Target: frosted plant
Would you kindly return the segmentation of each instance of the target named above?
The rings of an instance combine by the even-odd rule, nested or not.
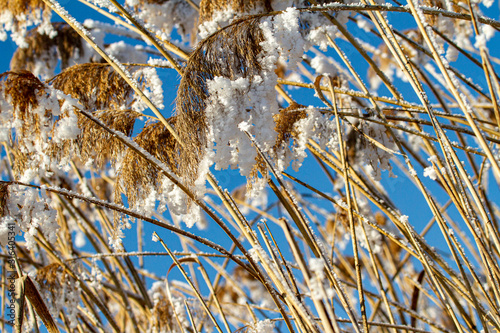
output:
[[[60,227],[56,221],[56,212],[51,206],[51,199],[45,195],[39,195],[39,191],[35,189],[10,185],[8,189],[4,189],[6,198],[3,204],[3,215],[0,221],[0,227],[1,233],[0,235],[1,245],[6,246],[10,237],[23,233],[27,248],[30,249],[34,247],[36,243],[34,237],[39,231],[44,235],[51,244],[57,241],[57,234]]]
[[[44,297],[51,306],[50,311],[53,316],[57,316],[60,311],[64,311],[67,319],[67,323],[69,327],[74,328],[78,327],[78,317],[79,311],[77,307],[79,303],[81,295],[79,286],[77,281],[67,274],[61,266],[56,264],[51,264],[39,269],[36,274],[36,280]]]
[[[265,320],[256,322],[253,326],[254,327],[250,328],[249,332],[256,333],[268,333],[273,332],[274,327],[275,328],[273,323],[268,319]]]
[[[79,35],[68,25],[61,22],[52,24],[55,31],[55,36],[42,33],[35,28],[30,30],[27,35],[25,42],[27,46],[23,48],[18,48],[14,54],[11,61],[11,68],[13,71],[24,70],[29,70],[36,76],[45,79],[53,77],[59,60],[61,61],[61,68],[64,69],[75,63],[85,63],[91,57],[87,55],[89,52]]]
[[[52,27],[50,23],[51,15],[51,11],[43,0],[30,0],[26,1],[10,0],[2,0],[0,12],[0,40],[5,40],[9,34],[13,41],[22,48],[28,47],[28,43],[25,39],[29,27],[37,26],[41,33],[54,36],[56,32]]]
[[[196,33],[196,21],[197,23],[196,11],[187,1],[179,0],[126,0],[125,3],[133,7],[138,14],[138,17],[152,27],[164,34],[168,38],[174,30],[181,36],[184,42],[190,42],[190,37],[193,39]]]

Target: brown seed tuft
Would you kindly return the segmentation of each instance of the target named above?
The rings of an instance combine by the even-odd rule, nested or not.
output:
[[[206,144],[207,126],[204,111],[206,106],[205,102],[208,97],[207,81],[219,76],[234,79],[245,77],[251,78],[262,70],[259,61],[259,55],[262,49],[260,43],[263,38],[258,22],[258,17],[234,24],[205,39],[190,56],[180,84],[176,101],[176,109],[177,117],[176,128],[186,148],[181,149],[178,162],[179,170],[178,174],[182,176],[191,185],[197,177],[197,167],[202,159]]]
[[[157,168],[152,165],[144,159],[139,157],[135,151],[128,149],[124,156],[117,180],[117,190],[125,193],[132,207],[137,201],[145,198],[149,194],[152,185],[155,190],[160,190],[161,184],[160,185],[161,177]],[[176,161],[178,156],[178,148],[176,140],[161,122],[147,124],[134,140],[135,142],[150,154],[168,166],[176,173],[177,167]],[[175,117],[171,117],[169,121],[171,125],[175,126]],[[115,199],[121,197],[115,194]]]
[[[11,22],[12,26],[10,27],[13,32],[23,32],[27,25],[27,21],[37,21],[41,19],[45,22],[50,22],[51,12],[50,7],[42,0],[0,0],[0,15],[4,15],[8,18],[11,14]]]
[[[44,62],[48,72],[52,72],[55,68],[51,68],[55,58],[60,57],[61,63],[61,69],[67,68],[71,58],[83,55],[84,50],[81,38],[76,31],[67,24],[62,22],[52,23],[57,35],[52,39],[48,35],[39,33],[37,28],[30,30],[26,38],[26,42],[29,46],[25,48],[19,47],[14,54],[10,65],[12,71],[27,70],[33,72],[37,69],[38,61]]]
[[[68,68],[58,75],[53,78],[50,82],[53,87],[66,93],[79,100],[85,108],[90,110],[119,109],[125,107],[129,107],[133,102],[132,97],[132,89],[118,73],[111,67],[107,64],[88,63],[73,66]]]
[[[273,151],[277,152],[281,150],[290,143],[291,138],[297,134],[294,130],[294,126],[297,121],[303,119],[307,116],[306,111],[302,110],[306,107],[293,102],[289,107],[280,110],[280,112],[274,116],[275,126],[275,130],[277,133],[276,141],[273,147]],[[250,189],[253,183],[252,181],[256,179],[259,173],[262,175],[267,176],[267,167],[264,161],[260,155],[257,155],[256,159],[256,163],[254,166],[247,183],[247,188]]]
[[[241,14],[271,12],[273,10],[271,4],[271,0],[206,0],[202,0],[200,4],[200,14],[199,19],[200,23],[212,20],[216,12],[224,11],[231,9],[236,13]]]
[[[102,178],[92,178],[91,182],[92,188],[93,188],[95,192],[97,197],[102,200],[109,201],[113,201],[111,200],[113,193],[112,184],[111,186],[110,182]]]
[[[0,80],[4,80],[1,88],[6,96],[10,96],[13,107],[23,113],[27,113],[30,108],[36,108],[38,105],[38,97],[41,91],[44,92],[44,84],[29,71],[22,70],[20,71],[11,71],[0,74]]]
[[[63,160],[75,155],[80,157],[80,162],[85,163],[92,161],[92,165],[97,168],[102,168],[106,163],[110,162],[114,165],[122,156],[127,147],[118,139],[91,120],[77,112],[78,125],[80,132],[76,140],[64,140],[61,142],[52,141],[47,154],[56,160]],[[131,136],[136,119],[142,114],[130,110],[104,110],[94,112],[93,116],[99,120],[109,128],[121,132],[127,136]],[[61,117],[58,121],[67,117],[67,114]],[[57,128],[57,121],[54,128]]]
[[[175,318],[174,310],[170,301],[164,289],[155,292],[154,306],[152,310],[152,317],[150,330],[157,332],[170,332],[177,331],[179,327],[178,322]]]
[[[458,13],[466,13],[469,11],[466,9],[467,2],[459,0],[457,1],[452,1],[448,2],[443,0],[422,0],[422,6],[424,6],[432,8],[436,8],[446,10],[447,5],[451,5],[452,11]],[[424,14],[425,17],[428,24],[435,27],[439,27],[438,21],[440,16],[436,15]],[[457,24],[457,21],[452,23]]]
[[[31,154],[26,153],[21,151],[19,145],[13,145],[11,148],[11,152],[13,159],[13,172],[15,176],[19,177],[24,174],[24,173],[30,166]]]
[[[219,300],[225,303],[233,303],[238,304],[241,296],[241,292],[236,289],[232,284],[223,282],[216,292]],[[261,283],[256,279],[246,270],[240,266],[236,266],[232,272],[231,277],[233,281],[237,281],[238,285],[243,286],[257,286]]]
[[[121,141],[86,117],[79,115],[79,126],[81,129],[81,135],[77,138],[77,143],[80,149],[81,158],[83,163],[93,158],[95,167],[101,168],[107,161],[116,161],[122,154],[126,147]],[[104,111],[96,111],[93,115],[108,127],[112,129],[120,132],[128,136],[131,136],[136,119],[142,114],[128,110],[106,110]]]
[[[376,63],[379,67],[382,72],[390,72],[392,71],[391,67],[399,68],[388,47],[386,43],[382,43],[379,47],[376,53],[374,53],[373,58]],[[416,50],[415,47],[406,41],[402,40],[399,40],[400,44],[402,45],[404,54],[411,60],[417,62],[419,61],[419,57],[422,58],[422,56],[419,51]],[[422,45],[423,41],[423,37],[418,29],[409,29],[404,31],[403,30],[404,35],[414,42],[418,44]],[[368,77],[372,79],[378,76],[371,66],[368,71]],[[433,14],[432,17],[436,17]]]
[[[37,270],[37,274],[35,279],[42,289],[49,290],[60,287],[61,282],[61,278],[60,273],[63,273],[64,270],[63,267],[56,263],[52,263]]]
[[[304,119],[307,115],[304,109],[305,107],[296,103],[292,103],[289,107],[280,110],[280,113],[275,115],[274,118],[276,125],[275,130],[278,134],[275,146],[277,148],[284,144],[288,144],[292,136],[298,134],[294,132],[294,126],[297,121]]]
[[[45,87],[43,83],[30,72],[22,70],[14,72],[12,71],[0,74],[0,94],[2,91],[5,97],[14,109],[15,117],[20,119],[22,123],[19,134],[17,132],[18,138],[23,138],[27,135],[31,135],[32,133],[39,134],[41,126],[39,116],[31,112],[39,106],[39,99],[45,92]],[[50,117],[51,113],[47,109],[44,117]],[[3,111],[0,108],[0,113]]]
[[[47,6],[43,0],[0,0],[0,5],[3,12],[7,10],[11,12],[14,17],[22,17],[23,14],[29,14],[32,10],[40,8],[47,8]]]
[[[39,286],[40,294],[44,299],[46,305],[50,306],[50,311],[57,314],[64,308],[64,313],[69,316],[76,315],[78,303],[80,299],[80,287],[76,280],[71,275],[67,273],[63,266],[57,263],[52,263],[37,270],[35,279]],[[72,270],[78,268],[73,266]]]

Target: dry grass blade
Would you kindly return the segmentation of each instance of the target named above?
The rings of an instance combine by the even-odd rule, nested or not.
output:
[[[58,189],[46,188],[47,191],[61,195],[69,199],[76,199],[88,202],[100,207],[109,209],[113,211],[117,211],[132,217],[140,219],[157,226],[161,227],[197,241],[217,251],[229,258],[235,262],[240,266],[248,270],[249,269],[248,265],[244,264],[237,256],[231,253],[221,246],[204,238],[198,236],[192,233],[183,230],[174,226],[161,222],[149,217],[139,214],[136,212],[108,202],[105,202],[91,198],[86,197],[73,192],[69,193],[64,189]],[[38,186],[17,182],[6,182],[0,181],[0,184],[14,184],[31,187],[38,188]]]
[[[7,207],[6,207],[8,196],[9,188],[8,190],[9,185],[5,183],[0,183],[0,218],[4,216],[7,212]]]
[[[385,56],[389,53],[389,47],[386,43],[382,43],[374,54],[373,58],[381,70],[386,73],[390,73],[397,64],[394,58]],[[419,61],[423,60],[423,54],[417,50],[408,43],[403,40],[398,42],[404,47],[404,52],[407,57],[411,60],[418,63]],[[422,44],[423,40],[422,36],[417,29],[409,29],[402,32],[405,36],[405,37],[418,44]],[[370,67],[368,71],[368,76],[371,80],[378,79],[377,74],[373,68],[374,67]]]
[[[190,259],[194,262],[198,264],[198,268],[200,271],[210,291],[210,295],[214,301],[215,304],[223,321],[225,328],[227,332],[231,332],[231,330],[226,317],[224,310],[223,310],[220,302],[213,285],[208,274],[198,257],[191,257],[185,259]],[[210,302],[209,301],[208,306],[210,306]]]
[[[418,301],[420,290],[420,289],[415,286],[411,301],[411,309],[416,312],[417,312]],[[418,276],[417,280],[419,284],[422,284],[425,274],[425,270],[423,270]],[[416,327],[416,318],[412,316],[411,321],[411,325],[412,327]]]
[[[347,150],[345,147],[343,140],[339,140],[339,149],[343,167],[343,172],[345,187],[346,202],[348,209],[349,224],[351,233],[352,242],[354,257],[354,261],[356,272],[356,278],[358,290],[358,295],[359,299],[364,331],[368,331],[365,300],[361,275],[361,269],[359,260],[358,243],[354,224],[353,207],[351,193],[351,188],[349,180],[349,164],[347,156]],[[338,113],[337,98],[333,88],[333,79],[329,77],[329,85],[333,107],[336,119],[337,134],[339,138],[342,138],[342,132]],[[321,76],[316,79],[319,87],[319,83],[321,80]],[[317,89],[317,93],[321,93],[321,90]]]
[[[49,333],[55,333],[59,331],[44,301],[30,277],[26,275],[20,278],[23,280],[24,288],[24,293],[26,297],[30,302],[39,316],[42,320]]]
[[[188,314],[190,320],[194,333],[198,333],[198,330],[194,321],[193,315],[191,310],[188,305],[186,301],[184,301],[185,303],[186,310]]]
[[[149,40],[150,43],[154,45],[157,50],[165,57],[176,70],[180,74],[182,74],[182,69],[177,62],[158,41],[151,33],[150,31],[139,22],[138,22],[134,16],[121,5],[118,1],[114,0],[109,0],[114,7],[129,21],[136,27],[140,30],[141,35],[145,38]],[[104,57],[108,63],[112,63],[108,57]],[[168,45],[172,45],[171,43],[167,43]]]
[[[202,305],[207,314],[210,318],[216,329],[220,333],[222,333],[222,330],[219,325],[215,318],[210,309],[204,300],[197,287],[193,283],[182,266],[181,263],[171,251],[169,248],[159,236],[155,231],[152,236],[159,240],[161,244],[165,249],[173,260],[174,263],[169,270],[173,267],[173,265],[177,266],[186,280],[187,282],[195,293],[196,296]]]
[[[151,319],[152,323],[150,328],[158,330],[159,332],[164,331],[170,331],[175,327],[173,327],[177,322],[176,326],[180,327],[183,332],[184,328],[178,324],[177,316],[169,294],[169,286],[167,285],[165,289],[165,287],[157,288],[159,289],[155,295],[154,302],[154,306],[152,310]]]
[[[350,319],[354,329],[356,332],[360,332],[361,328],[358,323],[354,312],[337,278],[329,267],[331,266],[324,252],[324,249],[318,241],[313,232],[310,224],[305,218],[297,202],[292,196],[290,192],[280,176],[273,167],[268,159],[262,152],[257,144],[249,133],[245,132],[249,139],[251,141],[266,165],[276,178],[281,188],[277,187],[271,179],[268,183],[280,202],[288,212],[300,231],[300,232],[309,248],[317,258],[323,259],[326,267],[326,271],[328,278],[335,289],[343,307]],[[290,228],[287,223],[283,222],[282,223],[286,228]],[[302,256],[295,256],[298,258]]]
[[[15,300],[15,312],[14,327],[16,333],[21,333],[23,325],[24,318],[25,302],[25,286],[23,277],[18,277],[15,281],[15,292],[17,296]]]

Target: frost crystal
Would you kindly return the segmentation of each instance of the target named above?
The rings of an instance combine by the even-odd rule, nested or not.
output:
[[[278,114],[278,106],[274,91],[277,81],[277,76],[274,70],[277,62],[287,63],[290,68],[294,67],[304,52],[304,42],[299,32],[298,11],[293,8],[289,8],[282,14],[271,19],[267,19],[260,24],[264,39],[260,44],[263,50],[259,56],[262,69],[260,73],[249,77],[241,77],[233,79],[219,76],[207,81],[207,85],[209,96],[205,112],[208,126],[208,152],[207,156],[211,156],[216,169],[237,168],[243,176],[249,177],[254,167],[257,156],[257,152],[248,138],[244,131],[249,133],[259,145],[261,150],[266,154],[271,153],[277,138],[274,116]],[[261,186],[255,186],[256,191]]]
[[[54,243],[57,238],[57,233],[59,229],[56,219],[56,211],[51,206],[51,199],[45,195],[39,195],[39,191],[33,188],[16,185],[11,185],[9,188],[9,194],[7,198],[6,207],[8,214],[0,219],[0,245],[6,245],[8,240],[7,236],[9,231],[13,231],[17,234],[23,233],[27,248],[30,249],[36,244],[34,237],[40,230],[50,243]]]
[[[197,15],[195,9],[189,5],[188,1],[182,0],[156,1],[142,1],[139,3],[135,0],[126,0],[127,5],[135,7],[138,12],[137,18],[146,22],[148,25],[160,30],[163,33],[167,35],[167,40],[174,30],[182,37],[183,41],[189,41],[189,36],[192,32],[195,25]]]
[[[274,332],[274,324],[270,319],[266,319],[266,320],[256,322],[249,330],[249,332],[254,333],[270,333]]]
[[[324,273],[323,271],[325,267],[325,263],[323,259],[319,258],[311,258],[309,262],[309,266],[312,272],[319,274],[323,277]]]
[[[372,142],[358,133],[351,132],[354,136],[359,136],[359,138],[356,142],[355,148],[351,146],[351,149],[355,149],[355,164],[366,166],[371,173],[371,175],[376,181],[380,181],[381,177],[381,171],[385,170],[390,172],[388,176],[395,177],[392,172],[392,166],[389,162],[393,155],[388,151],[380,148]],[[386,132],[385,126],[375,123],[362,120],[358,126],[367,136],[391,150],[395,150],[396,146],[394,142]]]
[[[424,169],[424,177],[428,177],[433,180],[436,180],[437,178],[436,170],[435,170],[433,166],[429,166]]]

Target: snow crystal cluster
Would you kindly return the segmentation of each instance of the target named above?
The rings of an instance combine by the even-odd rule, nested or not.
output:
[[[142,91],[151,102],[155,105],[157,109],[163,109],[164,107],[163,102],[164,98],[163,93],[162,82],[159,77],[155,68],[147,67],[143,67],[133,73],[135,79],[143,83]],[[136,94],[134,94],[135,101],[132,105],[132,108],[134,111],[141,112],[148,108],[145,102]],[[144,58],[144,63],[146,60]]]
[[[261,321],[256,322],[253,326],[249,328],[248,332],[253,333],[270,333],[274,332],[274,324],[270,319],[266,319]]]
[[[356,148],[357,154],[356,163],[367,168],[374,180],[379,181],[381,180],[381,172],[385,170],[389,172],[389,177],[395,177],[392,172],[392,166],[389,162],[393,155],[388,151],[384,150],[375,145],[374,143],[364,138],[358,142]],[[359,128],[369,137],[391,150],[395,150],[397,147],[386,131],[385,126],[372,122],[361,121]]]
[[[59,169],[61,166],[58,160],[48,154],[51,144],[76,139],[80,132],[73,108],[77,103],[74,99],[44,84],[44,87],[36,91],[37,105],[25,108],[13,107],[12,96],[5,93],[3,88],[0,93],[0,136],[8,142],[11,135],[18,140],[20,152],[26,156],[26,170],[20,180],[24,182],[29,182],[37,176],[46,176],[49,170]]]
[[[223,77],[217,77],[207,82],[209,97],[205,113],[209,130],[209,144],[207,156],[211,157],[216,169],[238,168],[243,176],[249,177],[256,160],[257,152],[245,132],[251,135],[264,153],[270,153],[276,141],[277,136],[274,117],[279,111],[274,89],[277,82],[277,76],[274,70],[277,61],[288,63],[290,67],[294,67],[304,52],[304,42],[299,32],[298,10],[291,8],[273,19],[266,19],[260,25],[265,40],[260,43],[263,49],[260,60],[262,67],[262,71],[252,77],[241,77],[234,80]],[[259,185],[254,188],[259,189]]]
[[[328,75],[333,76],[337,75],[338,71],[338,65],[334,62],[332,58],[325,55],[323,53],[317,52],[314,57],[311,61],[310,63],[311,67],[315,70],[318,75]]]
[[[195,25],[197,14],[196,10],[185,0],[172,0],[168,1],[159,2],[151,1],[144,1],[140,3],[140,7],[137,18],[156,28],[163,34],[170,36],[174,29],[182,38],[184,42],[189,42],[189,37],[193,32]],[[126,0],[125,3],[129,6],[133,7],[139,5],[138,0]]]
[[[50,22],[51,18],[50,11],[45,11],[41,8],[31,8],[29,12],[16,14],[5,8],[2,8],[0,15],[0,41],[5,41],[10,31],[10,38],[19,46],[23,48],[29,47],[25,39],[29,27],[40,25],[39,33],[44,33],[50,36],[57,32],[55,32]]]
[[[80,313],[79,306],[81,299],[81,290],[80,283],[71,278],[64,272],[58,272],[58,281],[62,281],[59,288],[54,288],[50,291],[45,291],[46,304],[49,305],[49,310],[53,318],[57,318],[61,311],[64,311],[65,315],[66,315],[69,327],[76,329],[79,323],[78,316]]]
[[[185,298],[175,297],[171,297],[172,304],[166,292],[165,281],[156,281],[147,292],[153,302],[153,316],[151,316],[150,325],[148,332],[164,332],[160,328],[170,327],[174,325],[174,331],[178,331],[180,328],[176,325],[179,324],[183,326],[182,331],[192,326],[186,314],[184,301],[186,300]],[[189,307],[195,317],[196,317],[198,310],[197,304],[192,304],[188,299]]]
[[[236,16],[237,18],[237,12],[231,8],[227,8],[220,11],[215,11],[212,16],[212,19],[204,22],[198,26],[198,36],[200,39],[204,39],[217,31],[219,27],[228,25]],[[257,10],[256,13],[260,11]]]
[[[324,268],[325,270],[325,263],[323,259],[319,258],[311,258],[309,261],[309,265],[311,270],[314,274],[309,281],[309,287],[312,299],[319,300],[326,298],[334,297],[335,293],[333,289],[330,286],[330,284],[326,278]]]
[[[8,188],[8,193],[6,205],[6,211],[9,213],[0,218],[0,245],[5,246],[8,241],[9,232],[13,232],[17,235],[22,232],[28,249],[33,248],[36,244],[34,237],[39,231],[46,237],[49,242],[54,243],[57,238],[57,233],[59,229],[56,219],[57,212],[51,206],[51,199],[46,195],[44,191],[39,192],[37,189],[16,185],[10,185]]]
[[[143,47],[140,45],[133,46],[129,44],[126,44],[123,40],[113,43],[108,44],[105,49],[107,53],[113,56],[121,62],[124,63],[145,63],[147,60],[147,54],[143,51]]]
[[[383,242],[382,236],[379,232],[370,226],[366,225],[364,227],[366,234],[366,238],[361,226],[358,225],[355,227],[356,237],[362,247],[366,249],[370,247],[374,254],[379,254],[382,250],[382,240]],[[367,243],[367,239],[369,243],[369,247]]]
[[[174,184],[171,180],[166,177],[162,177],[160,185],[158,189],[152,186],[146,190],[150,193],[143,199],[138,201],[135,205],[136,211],[146,216],[151,216],[156,212],[162,213],[168,208],[171,215],[175,218],[185,223],[188,228],[192,227],[196,224],[199,229],[204,229],[206,226],[206,221],[200,207],[194,204],[188,207],[187,203],[189,200],[185,192],[178,186]],[[158,201],[158,206],[155,205]]]
[[[311,138],[318,142],[322,149],[327,148],[333,151],[337,151],[339,146],[338,141],[338,137],[335,120],[331,116],[322,114],[318,109],[311,107],[307,107],[307,117],[298,121],[295,125],[295,130],[298,132],[295,144],[292,148],[294,161],[292,165],[294,170],[297,172],[306,156],[306,145]]]

